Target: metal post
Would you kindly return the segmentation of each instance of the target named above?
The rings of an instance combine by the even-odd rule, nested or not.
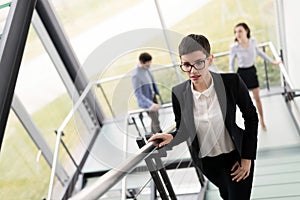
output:
[[[169,37],[166,30],[166,26],[163,18],[159,4],[157,0],[155,0],[155,3],[159,17],[163,31],[166,42],[168,48],[172,63],[173,63],[174,68],[176,75],[177,78],[180,83],[182,80],[182,79],[178,71],[178,68],[176,68],[176,59],[173,53],[174,52],[170,42]]]
[[[169,198],[167,193],[164,187],[163,182],[162,182],[158,173],[155,168],[155,166],[154,162],[150,159],[146,158],[145,161],[146,163],[152,178],[160,195],[161,199],[166,200],[170,199]]]
[[[106,103],[107,103],[109,109],[114,119],[116,116],[108,99],[106,95],[105,91],[104,91],[102,86],[101,83],[98,83],[97,86],[98,87],[100,88],[101,92],[102,93]]]
[[[160,178],[159,173],[158,175],[157,169],[152,159],[152,158],[149,157],[145,159],[145,161],[146,163],[152,178],[155,184],[157,189],[160,194],[161,199],[166,200],[170,199],[169,198],[167,194],[163,185],[163,183]],[[136,140],[139,147],[141,148],[146,144],[144,139],[139,137]]]
[[[143,111],[139,113],[139,118],[145,132],[145,138],[148,134],[149,135],[147,130],[143,121]]]
[[[127,199],[126,195],[127,197],[126,192],[127,194],[127,176],[126,176],[122,179],[121,184],[121,188],[122,186],[121,191],[121,200],[126,200]]]
[[[128,124],[127,120],[126,120],[125,124],[124,124],[126,128],[126,132],[124,134],[123,143],[124,141],[123,145],[124,159],[125,160],[126,160],[128,155],[127,153],[128,151]],[[122,180],[121,196],[121,200],[126,200],[127,184],[127,176],[124,176],[124,178]],[[128,119],[128,115],[127,117],[126,119]]]
[[[203,174],[199,168],[195,165],[195,170],[201,186],[202,188],[205,184],[205,179]]]
[[[150,183],[150,200],[156,200],[157,198],[157,193],[156,190],[157,192],[155,184],[153,180],[153,178]]]
[[[0,148],[1,150],[2,142],[3,138],[12,101],[16,83],[23,54],[26,41],[31,20],[34,8],[36,4],[36,0],[13,0],[11,5],[4,29],[1,39],[0,48]]]
[[[84,90],[88,83],[88,80],[71,46],[65,35],[51,6],[47,0],[38,0],[36,5],[36,9],[50,37],[67,70],[77,89],[79,94]],[[90,91],[86,98],[87,98],[87,102],[89,107],[94,109],[97,120],[100,125],[101,125],[104,119],[104,116],[99,104],[92,91]]]
[[[264,64],[265,78],[268,91],[270,90],[269,82],[268,73],[267,64],[266,60],[264,60]],[[266,52],[265,47],[265,46],[262,47],[264,54]]]
[[[287,97],[288,94],[287,83],[284,75],[282,74],[281,78],[282,76],[282,83],[284,91],[284,94],[286,102],[288,102]],[[281,58],[282,62],[284,62],[283,57],[283,53],[282,49],[280,49],[280,53],[279,57]]]
[[[132,123],[131,123],[128,121],[128,125],[131,125],[134,124],[139,136],[142,137],[141,133],[141,134],[134,117],[131,117],[132,120]],[[129,120],[129,119],[128,120]]]
[[[67,147],[65,143],[61,137],[61,141],[60,141],[66,152],[70,158],[72,162],[76,168],[76,169],[81,175],[81,170],[75,160],[71,153]],[[57,134],[57,130],[53,131],[56,133],[54,134]],[[63,137],[65,135],[63,131],[62,134]]]
[[[58,159],[59,150],[61,135],[62,137],[62,130],[59,130],[57,134],[55,145],[55,150],[53,158],[52,169],[50,177],[49,189],[48,190],[47,200],[51,200],[52,198],[52,193],[53,191],[56,171]]]
[[[282,79],[284,92],[283,92],[284,94],[286,103],[290,102],[289,101],[293,99],[292,95],[291,97],[291,92],[288,90],[292,89],[289,87],[292,87],[288,85],[286,79],[284,75],[282,73]],[[279,55],[281,59],[283,59],[282,50],[282,48],[280,51],[280,55]]]
[[[159,171],[163,180],[168,191],[169,195],[171,199],[172,200],[177,200],[177,198],[172,186],[171,182],[166,171],[165,167],[163,165],[161,158],[158,158],[156,155],[155,160],[157,167],[158,165]],[[160,151],[159,149],[158,151]]]
[[[90,141],[91,141],[87,147],[87,151],[84,154],[82,158],[82,159],[78,165],[78,168],[81,169],[82,169],[85,163],[89,156],[89,154],[95,142],[98,135],[99,129],[96,129]],[[81,173],[81,171],[77,170],[75,174],[74,174],[69,182],[70,183],[66,189],[65,188],[65,193],[63,194],[63,198],[61,199],[66,199],[70,197],[73,193],[73,191],[75,184],[73,184],[71,183],[76,183],[77,179],[78,181],[78,177]]]

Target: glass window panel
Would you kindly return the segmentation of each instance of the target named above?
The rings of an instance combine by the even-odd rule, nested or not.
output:
[[[176,9],[169,9],[169,5],[168,1],[159,1],[167,27],[182,34],[197,33],[206,35],[212,43],[214,52],[227,51],[234,38],[233,31],[234,25],[241,21],[245,21],[250,27],[253,34],[259,42],[271,41],[276,44],[275,15],[274,2],[269,0],[255,0],[250,2],[241,0],[220,0],[200,1],[192,0],[187,6],[185,2],[178,3]],[[176,23],[172,23],[171,19],[169,19],[176,11],[178,16],[184,16]],[[212,19],[215,19],[212,24]]]
[[[51,171],[43,156],[39,156],[38,150],[26,131],[13,112],[10,113],[1,149],[0,160],[0,199],[12,200],[19,199],[41,199],[47,196],[48,191],[49,179]]]
[[[53,2],[54,7],[67,35],[71,38],[70,41],[81,63],[85,60],[90,53],[101,44],[114,36],[124,32],[130,31],[141,28],[147,28],[160,27],[159,19],[156,13],[155,4],[151,1],[126,0],[121,2],[117,0],[106,1],[104,0],[80,0],[75,2],[71,2],[66,0],[58,0]]]
[[[233,43],[234,38],[233,29],[236,24],[240,22],[246,22],[249,26],[251,30],[251,35],[255,37],[259,43],[271,41],[275,45],[277,45],[275,10],[274,1],[266,0],[242,1],[244,0],[215,0],[203,1],[191,0],[188,4],[185,2],[179,2],[171,5],[175,8],[170,9],[171,1],[167,0],[168,1],[159,1],[166,25],[171,30],[186,35],[191,33],[202,34],[206,36],[210,41],[213,54],[226,51],[229,51],[230,44]],[[229,70],[228,65],[228,55],[215,60],[215,64],[218,69],[226,72]],[[258,74],[262,88],[265,88],[265,77],[261,58],[257,58]],[[272,81],[276,79],[275,85],[278,84],[278,73],[270,68],[269,76]],[[176,14],[176,21],[171,17]],[[270,53],[268,55],[272,56]]]
[[[10,7],[7,5],[9,5],[9,1],[0,0],[0,34],[1,36],[4,30],[4,27],[6,22],[6,18],[7,19]]]
[[[56,136],[55,132],[61,125],[73,106],[72,100],[66,89],[49,56],[44,49],[39,39],[31,28],[30,33],[31,40],[26,44],[23,62],[22,62],[15,91],[15,93],[19,98],[37,126],[51,149],[53,152],[55,146]],[[64,129],[64,135],[62,139],[78,165],[92,136],[90,130],[92,127],[87,128],[85,122],[80,114],[76,113]],[[61,143],[59,154],[59,161],[63,166],[69,177],[75,172],[76,168],[70,157],[67,153],[63,145]],[[60,193],[61,186],[60,182],[56,180],[55,189],[54,193]],[[30,51],[36,51],[35,47],[40,51],[33,53]],[[49,170],[51,168],[47,166]],[[49,179],[47,186],[48,188]]]

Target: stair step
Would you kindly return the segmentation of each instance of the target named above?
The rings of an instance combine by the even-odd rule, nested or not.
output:
[[[294,173],[276,174],[261,176],[255,176],[254,179],[253,183],[253,187],[257,187],[271,185],[287,184],[292,183],[300,183],[300,172],[294,172]],[[215,186],[211,183],[209,183],[207,191],[213,190],[217,190],[217,187]]]
[[[254,176],[261,176],[275,174],[291,173],[296,172],[300,172],[300,162],[295,162],[297,163],[289,163],[283,164],[279,163],[276,165],[270,165],[266,166],[256,167],[254,172]]]
[[[299,187],[300,189],[300,183],[288,183],[288,184],[268,185],[261,186],[257,187],[253,187],[252,192],[251,198],[252,200],[271,199],[285,199],[283,200],[290,199],[300,199],[300,192]],[[221,200],[218,190],[208,190],[206,193],[206,200]]]
[[[258,187],[266,185],[276,185],[281,184],[296,183],[300,183],[300,173],[299,171],[297,172],[281,174],[276,174],[261,176],[255,176],[254,179],[253,185],[254,187]]]
[[[300,198],[300,192],[299,187],[300,189],[300,184],[299,182],[297,183],[290,183],[274,185],[267,185],[255,187],[253,189],[253,193],[252,197],[253,199],[272,198],[282,198],[286,199],[288,197],[292,197],[299,196]]]

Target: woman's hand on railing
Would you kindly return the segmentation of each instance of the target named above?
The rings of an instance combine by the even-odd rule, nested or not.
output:
[[[274,65],[278,66],[281,62],[282,64],[282,61],[281,60],[277,61],[273,61],[275,60],[271,61],[271,64]]]
[[[150,142],[154,142],[154,144],[158,147],[162,147],[168,144],[172,141],[173,137],[173,135],[168,133],[158,133],[154,135],[147,141]]]

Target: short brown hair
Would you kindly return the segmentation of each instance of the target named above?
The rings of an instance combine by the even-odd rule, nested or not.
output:
[[[208,56],[210,55],[211,48],[208,40],[205,36],[201,35],[193,34],[189,34],[188,36],[184,37],[179,45],[179,54],[180,56],[196,51],[200,50],[201,51]]]
[[[145,52],[143,53],[141,53],[139,57],[139,61],[144,64],[147,62],[152,60],[152,57],[149,53]]]

